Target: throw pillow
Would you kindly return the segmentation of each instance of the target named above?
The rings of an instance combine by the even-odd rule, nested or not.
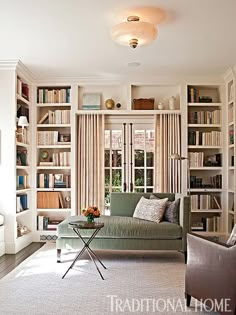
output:
[[[172,201],[167,201],[166,204],[166,208],[163,216],[163,220],[172,223],[179,224],[179,215],[180,199],[176,199],[175,201],[171,202]],[[150,199],[153,200],[157,199],[158,200],[163,200],[159,198],[152,194],[151,196],[150,194]]]
[[[168,199],[169,198],[161,199],[156,199],[150,200],[152,199],[146,199],[142,196],[136,207],[134,212],[133,217],[146,220],[151,221],[158,223],[161,221],[166,207],[166,203]]]

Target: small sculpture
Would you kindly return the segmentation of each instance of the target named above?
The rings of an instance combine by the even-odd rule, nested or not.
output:
[[[115,105],[115,103],[113,99],[108,99],[105,101],[105,105],[107,109],[112,109]]]

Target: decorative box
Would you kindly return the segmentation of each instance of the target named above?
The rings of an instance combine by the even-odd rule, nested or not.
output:
[[[155,99],[153,98],[146,99],[142,98],[138,98],[140,99],[133,99],[133,110],[154,110],[154,103]]]

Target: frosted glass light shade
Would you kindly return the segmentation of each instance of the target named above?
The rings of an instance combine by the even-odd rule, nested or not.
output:
[[[138,45],[145,45],[151,43],[157,36],[157,32],[158,34],[156,27],[152,24],[147,22],[137,21],[127,21],[114,26],[112,29],[111,34],[112,39],[122,45],[128,45],[130,44],[130,40],[135,39],[139,40],[138,41]]]
[[[24,127],[28,127],[29,125],[28,121],[26,116],[20,116],[18,122],[18,126],[24,128]]]

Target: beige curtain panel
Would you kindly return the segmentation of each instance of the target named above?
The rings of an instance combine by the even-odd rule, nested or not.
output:
[[[104,205],[104,115],[98,114],[83,114],[78,116],[78,205],[77,214],[80,214],[82,209],[89,206],[98,206],[101,211],[103,211]]]
[[[181,193],[181,161],[173,160],[170,159],[171,154],[177,153],[181,155],[181,132],[180,119],[180,115],[176,114],[162,114],[155,116],[155,178],[155,191],[162,192]]]

